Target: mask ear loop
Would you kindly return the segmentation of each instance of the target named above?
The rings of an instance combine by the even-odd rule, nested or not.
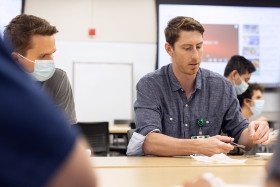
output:
[[[235,75],[233,74],[232,73],[233,78],[232,78],[234,86],[235,85],[237,85],[236,82],[237,79],[235,79]],[[236,69],[236,74],[237,72],[238,77],[242,83],[242,80],[237,70]]]
[[[241,85],[243,81],[243,80],[238,72],[237,71],[238,78],[241,83],[238,85]]]
[[[246,99],[250,102],[250,106],[248,107],[254,107],[256,105],[252,106],[251,106],[253,101],[255,100],[247,98]]]
[[[20,57],[24,58],[24,59],[34,63],[35,65],[35,61],[33,61],[25,57],[19,53],[17,53]]]

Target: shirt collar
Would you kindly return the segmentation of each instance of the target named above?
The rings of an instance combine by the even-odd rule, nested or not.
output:
[[[176,91],[182,89],[182,88],[179,82],[175,76],[173,72],[172,65],[173,64],[169,64],[168,69],[168,73],[171,85],[171,89],[172,91]],[[200,67],[199,69],[196,76],[195,85],[195,90],[197,89],[201,89],[202,79],[202,75]]]

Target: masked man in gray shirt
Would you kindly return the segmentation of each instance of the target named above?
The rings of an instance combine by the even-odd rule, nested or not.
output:
[[[127,151],[127,155],[145,155],[174,156],[194,154],[198,154],[211,155],[221,153],[227,153],[235,147],[228,143],[235,142],[246,146],[246,149],[250,149],[255,143],[268,144],[269,127],[266,122],[259,121],[255,121],[249,124],[247,120],[242,116],[236,94],[231,83],[222,76],[208,70],[200,68],[203,50],[203,38],[204,28],[200,23],[192,18],[180,16],[169,21],[165,31],[166,41],[165,48],[167,52],[171,57],[172,63],[141,78],[137,85],[137,99],[134,106],[135,110],[135,115],[136,131],[130,140]],[[229,136],[223,136],[219,135],[222,129]]]
[[[71,86],[67,76],[66,72],[60,69],[56,68],[53,59],[53,53],[56,51],[54,34],[58,32],[55,26],[50,25],[47,21],[41,18],[31,15],[22,14],[15,17],[6,27],[4,31],[4,40],[12,46],[10,50],[12,57],[20,64],[24,71],[31,75],[41,86],[51,96],[58,108],[62,110],[69,122],[69,124],[77,124],[75,106]]]

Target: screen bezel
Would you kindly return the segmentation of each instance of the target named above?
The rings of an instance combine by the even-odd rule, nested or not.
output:
[[[24,14],[25,10],[25,0],[22,0],[22,3],[21,14]]]

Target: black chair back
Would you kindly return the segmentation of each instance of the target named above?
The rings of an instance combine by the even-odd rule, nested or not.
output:
[[[136,127],[135,122],[131,122],[130,125],[131,129],[136,129]]]
[[[114,123],[115,125],[120,124],[129,124],[133,121],[130,119],[114,119]]]
[[[77,126],[80,128],[85,137],[92,148],[95,154],[95,156],[107,156],[109,153],[109,122],[78,122]]]

